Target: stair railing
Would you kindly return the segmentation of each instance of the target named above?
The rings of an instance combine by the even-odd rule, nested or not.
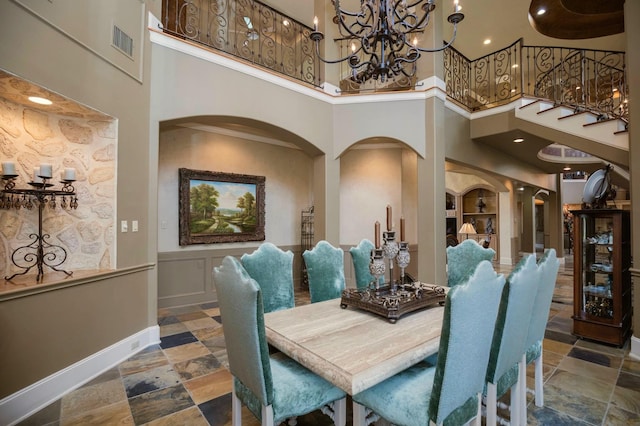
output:
[[[444,57],[445,77],[447,95],[471,111],[477,111],[505,104],[524,96],[547,99],[555,104],[568,106],[578,111],[591,111],[598,114],[600,119],[619,118],[628,123],[628,88],[626,82],[624,52],[540,46],[525,46],[521,39],[507,47],[472,61],[453,48],[446,49]]]

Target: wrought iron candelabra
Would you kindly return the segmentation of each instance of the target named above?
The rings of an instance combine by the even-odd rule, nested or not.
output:
[[[397,285],[393,277],[393,269],[394,261],[399,251],[399,246],[395,239],[395,231],[385,231],[383,234],[383,238],[384,242],[383,247],[384,254],[388,261],[389,267],[389,282],[392,293],[394,293],[397,289]]]
[[[18,209],[25,208],[29,210],[38,207],[38,233],[33,233],[28,236],[33,240],[30,244],[19,247],[12,253],[11,260],[14,265],[23,270],[10,276],[5,276],[5,280],[10,280],[19,275],[24,275],[36,266],[38,272],[36,280],[41,283],[44,273],[44,265],[55,271],[64,272],[68,277],[73,273],[59,268],[65,261],[67,257],[67,251],[62,247],[48,242],[50,235],[43,232],[43,210],[46,205],[51,209],[55,209],[59,203],[62,208],[74,209],[78,208],[78,201],[73,184],[74,180],[61,180],[62,190],[50,189],[54,185],[49,182],[50,178],[41,176],[43,182],[30,182],[29,185],[33,188],[15,188],[15,182],[17,175],[5,175],[1,177],[4,182],[4,187],[0,201],[0,208],[7,209],[13,208]]]

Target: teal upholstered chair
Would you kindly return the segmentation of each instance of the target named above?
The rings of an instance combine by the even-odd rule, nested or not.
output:
[[[293,283],[293,260],[294,254],[290,251],[284,251],[271,243],[267,242],[262,244],[259,248],[252,253],[242,255],[241,260],[242,264],[248,273],[250,277],[256,280],[261,289],[263,299],[264,313],[295,307],[295,303]]]
[[[358,245],[349,249],[353,263],[357,289],[361,290],[367,288],[369,284],[375,281],[375,277],[371,274],[369,269],[371,253],[374,247],[373,243],[367,239],[362,239]],[[380,281],[382,282],[384,277],[380,277]]]
[[[246,405],[253,414],[265,425],[278,424],[288,418],[295,417],[314,411],[327,405],[332,405],[335,424],[344,426],[346,419],[346,401],[344,392],[281,353],[269,355],[264,326],[262,299],[260,287],[246,272],[239,260],[227,255],[220,266],[214,269],[213,278],[216,286],[230,371],[233,377],[232,410],[232,422],[234,426],[241,425],[241,404]]]
[[[486,249],[473,240],[468,239],[455,246],[450,246],[446,248],[447,258],[448,286],[451,287],[465,282],[473,273],[477,265],[483,260],[491,261],[495,255],[495,250],[488,248]]]
[[[540,277],[535,255],[531,254],[523,258],[516,266],[507,279],[507,284],[501,302],[492,343],[491,352],[487,371],[486,388],[487,425],[495,425],[497,420],[497,400],[511,388],[511,414],[512,424],[517,424],[521,416],[519,411],[523,405],[521,398],[527,395],[520,395],[518,367],[523,355],[526,351],[526,342],[533,305]]]
[[[526,423],[526,365],[535,361],[535,405],[540,407],[544,406],[543,381],[543,341],[558,273],[559,263],[554,249],[547,249],[538,263],[540,277],[534,302],[525,345],[527,349],[526,354],[520,365],[520,382],[524,405],[521,412],[522,424]]]
[[[314,303],[341,297],[343,291],[345,287],[344,262],[344,253],[342,249],[334,247],[326,241],[323,240],[318,242],[312,250],[307,250],[302,254],[306,265],[309,284],[310,302]]]
[[[434,367],[422,362],[354,396],[354,426],[361,426],[365,424],[368,409],[395,425],[429,425],[430,421],[439,424],[462,425],[475,417],[479,425],[480,417],[480,401],[479,396],[482,392],[494,328],[505,280],[503,276],[495,273],[490,262],[484,261],[477,268],[467,284],[459,285],[449,291],[446,298],[438,361]]]

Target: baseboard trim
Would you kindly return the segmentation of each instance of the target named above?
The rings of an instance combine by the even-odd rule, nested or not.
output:
[[[629,355],[634,358],[640,360],[640,337],[637,337],[633,335],[631,337],[631,346]]]
[[[13,425],[32,415],[66,394],[74,390],[152,344],[158,344],[160,340],[159,326],[156,325],[143,330],[128,337],[29,386],[0,400],[0,424],[7,425]]]

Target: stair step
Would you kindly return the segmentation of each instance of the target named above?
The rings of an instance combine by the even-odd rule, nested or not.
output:
[[[576,118],[577,119],[585,125],[595,123],[597,120],[597,115],[591,112],[587,111],[582,111],[576,112],[571,108],[571,113],[567,115],[562,116],[557,119],[564,120]]]

